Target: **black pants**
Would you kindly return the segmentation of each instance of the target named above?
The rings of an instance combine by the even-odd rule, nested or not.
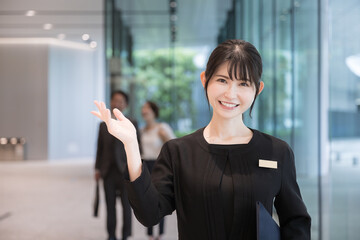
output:
[[[155,160],[144,160],[145,163],[148,168],[150,173],[152,172],[153,167],[155,163]],[[159,235],[162,235],[164,232],[164,218],[162,218],[159,223]],[[149,227],[148,226],[147,231],[148,236],[153,236],[153,227]]]
[[[131,217],[132,213],[131,212],[131,207],[128,198],[127,193],[125,189],[123,181],[123,177],[117,168],[113,168],[105,178],[103,182],[104,182],[104,186],[106,202],[107,210],[107,229],[109,238],[115,238],[116,236],[115,232],[116,228],[116,198],[120,197],[122,205],[123,211],[123,219],[122,234],[122,238],[125,239],[131,235],[132,229],[131,231],[132,226]]]

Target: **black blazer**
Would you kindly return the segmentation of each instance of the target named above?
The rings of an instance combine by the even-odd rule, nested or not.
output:
[[[121,173],[127,170],[127,161],[126,154],[123,143],[121,141],[114,137],[108,132],[107,127],[105,122],[101,122],[99,128],[99,132],[98,137],[96,158],[95,169],[99,170],[102,178],[106,177],[112,167],[118,167]],[[138,129],[138,125],[135,120],[129,119],[134,125],[136,129],[139,143],[140,143],[140,137]]]
[[[227,239],[235,240],[242,239],[256,239],[256,202],[260,201],[271,214],[274,202],[280,221],[281,239],[304,240],[310,240],[310,232],[311,220],[301,196],[296,177],[293,150],[283,141],[253,129],[254,136],[248,144],[220,145],[208,144],[203,136],[203,128],[194,133],[187,136],[169,141],[165,143],[154,167],[151,176],[143,164],[141,176],[132,182],[126,181],[130,202],[139,221],[145,225],[154,225],[164,216],[170,214],[176,209],[178,223],[179,239],[189,240],[202,239],[210,240]],[[225,162],[230,161],[233,184],[234,210],[231,232],[226,234],[226,229],[224,225],[225,213],[222,208],[222,193],[219,189]],[[277,167],[266,167],[259,165],[260,160],[271,160],[277,162]]]

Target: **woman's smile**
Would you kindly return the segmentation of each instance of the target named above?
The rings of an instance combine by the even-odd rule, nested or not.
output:
[[[232,110],[239,106],[240,104],[233,103],[229,102],[222,101],[218,101],[222,107],[223,108],[228,110]]]

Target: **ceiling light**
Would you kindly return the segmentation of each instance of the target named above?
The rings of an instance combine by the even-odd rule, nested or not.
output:
[[[0,138],[0,144],[3,145],[7,144],[8,142],[7,138]]]
[[[37,13],[33,10],[28,10],[30,11],[27,11],[25,15],[31,17],[35,15]]]
[[[53,28],[53,25],[49,23],[47,23],[43,25],[43,29],[45,30],[49,30]]]
[[[359,77],[360,77],[360,54],[356,54],[358,55],[353,55],[346,58],[345,61],[347,66],[353,73]]]
[[[173,21],[177,21],[177,17],[174,13],[172,16],[171,14],[170,20]]]
[[[176,3],[175,1],[171,1],[170,3],[170,7],[173,8],[175,8],[177,4]]]
[[[83,34],[82,36],[82,40],[86,41],[90,39],[90,35],[88,34]]]
[[[92,48],[96,48],[97,46],[97,42],[95,41],[91,41],[90,44],[91,49]]]
[[[59,33],[57,37],[59,38],[57,39],[64,40],[66,37],[66,35],[62,33],[60,35]]]

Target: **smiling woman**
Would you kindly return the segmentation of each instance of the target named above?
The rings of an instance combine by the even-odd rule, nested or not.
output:
[[[230,65],[227,61],[219,66],[217,70],[214,74],[212,78],[207,81],[205,76],[205,72],[201,74],[201,79],[207,95],[208,100],[214,111],[213,115],[223,114],[221,113],[227,114],[231,118],[238,116],[240,121],[242,121],[242,114],[250,108],[253,104],[254,100],[258,94],[260,94],[264,86],[263,82],[259,82],[254,84],[251,80],[247,79],[238,79],[234,76],[230,77],[228,74]],[[258,90],[255,85],[255,84],[259,85]]]
[[[206,70],[201,76],[201,79],[208,99],[207,87],[214,74],[221,76],[227,79],[234,80],[232,79],[240,80],[242,85],[246,82],[250,82],[246,85],[251,85],[255,88],[254,101],[259,93],[262,91],[263,85],[260,81],[262,70],[262,65],[261,56],[253,45],[244,41],[230,40],[220,45],[213,51],[212,55],[209,59]],[[250,117],[254,103],[253,101],[250,108]]]
[[[274,205],[279,215],[281,239],[310,239],[310,231],[311,219],[303,202],[296,179],[294,156],[291,149],[284,141],[247,127],[242,120],[243,113],[253,107],[255,100],[265,85],[260,81],[262,70],[261,56],[253,45],[241,40],[229,40],[217,46],[210,56],[205,72],[201,73],[201,78],[209,103],[213,109],[212,119],[207,126],[191,134],[165,143],[153,168],[151,176],[141,160],[135,131],[130,121],[124,117],[119,110],[113,110],[117,120],[111,119],[110,112],[103,103],[95,102],[100,112],[91,112],[106,122],[109,132],[124,143],[127,157],[129,178],[126,183],[131,204],[139,221],[146,226],[155,225],[165,216],[176,210],[178,222],[179,239],[256,239],[256,203],[261,202],[270,214]]]

